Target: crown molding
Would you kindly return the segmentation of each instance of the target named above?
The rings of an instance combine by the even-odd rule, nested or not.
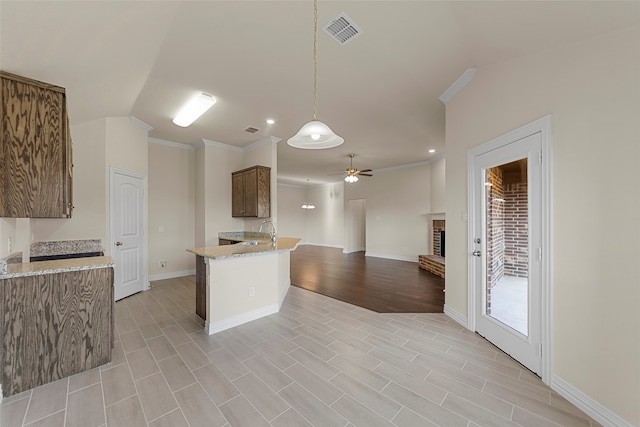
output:
[[[476,68],[469,68],[438,98],[442,103],[446,105],[450,100],[472,80],[477,70]]]
[[[276,144],[282,140],[283,139],[271,136],[269,136],[262,139],[243,148],[242,151],[249,151],[259,146],[267,143],[271,143]]]
[[[154,129],[154,128],[138,119],[133,116],[128,116],[129,121],[135,125],[146,130],[148,132],[149,132]]]
[[[230,145],[214,141],[206,140],[207,139],[203,139],[194,145],[197,149],[203,146],[210,146],[237,152],[244,152],[243,148]]]
[[[149,137],[148,140],[151,143],[167,146],[175,148],[190,150],[190,151],[194,151],[194,147],[190,145],[186,144],[178,143],[161,139]]]

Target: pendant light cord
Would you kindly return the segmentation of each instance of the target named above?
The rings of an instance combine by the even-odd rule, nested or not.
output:
[[[317,119],[317,90],[318,86],[317,79],[318,68],[317,59],[317,28],[318,16],[317,1],[319,0],[314,0],[314,107],[313,120],[316,121]]]

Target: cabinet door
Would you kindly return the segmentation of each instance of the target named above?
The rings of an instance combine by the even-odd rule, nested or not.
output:
[[[242,172],[232,173],[232,217],[240,217],[244,216],[245,207],[244,202],[244,178]]]
[[[257,185],[257,196],[256,200],[257,206],[257,212],[256,216],[260,218],[267,218],[271,216],[270,209],[270,187],[271,183],[270,178],[270,169],[265,167],[258,168]]]
[[[63,138],[63,145],[65,150],[64,157],[65,161],[63,175],[64,173],[63,196],[63,210],[64,208],[66,218],[71,218],[74,209],[73,202],[73,160],[72,151],[73,149],[68,116],[66,112],[66,101],[63,105],[64,109],[65,124]]]
[[[244,217],[258,217],[258,186],[257,175],[258,177],[257,169],[253,168],[244,172],[244,192],[245,208]]]
[[[66,155],[64,147],[64,130],[66,126],[65,94],[59,90],[53,90],[18,79],[14,80],[3,76],[0,80],[2,96],[0,111],[2,121],[1,127],[0,172],[3,176],[0,180],[0,217],[58,218],[67,216],[63,192],[66,170]]]
[[[204,320],[207,320],[206,305],[206,279],[207,275],[206,271],[207,267],[204,257],[196,255],[196,314]]]

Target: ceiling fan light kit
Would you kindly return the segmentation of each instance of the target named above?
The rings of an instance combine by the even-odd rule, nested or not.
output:
[[[355,157],[355,154],[349,154],[350,160],[350,167],[346,169],[346,175],[344,179],[347,183],[354,183],[359,180],[358,175],[363,176],[373,176],[369,173],[373,171],[370,169],[359,170],[353,167],[353,157]]]
[[[323,149],[332,148],[341,145],[345,140],[333,132],[327,124],[317,120],[317,70],[318,66],[317,55],[317,31],[318,25],[317,21],[318,17],[317,4],[317,0],[314,0],[314,48],[313,52],[314,60],[314,109],[313,120],[303,125],[297,134],[287,140],[288,145],[296,148],[307,149]]]
[[[200,93],[194,97],[186,104],[183,107],[178,114],[173,120],[173,123],[182,127],[188,127],[218,101],[211,95]]]

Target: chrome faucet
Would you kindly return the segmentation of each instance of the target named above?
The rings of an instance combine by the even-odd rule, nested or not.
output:
[[[272,243],[275,244],[277,241],[276,225],[269,219],[267,219],[262,222],[259,228],[259,232],[262,232],[262,229],[265,224],[270,224],[272,229],[270,235]]]

